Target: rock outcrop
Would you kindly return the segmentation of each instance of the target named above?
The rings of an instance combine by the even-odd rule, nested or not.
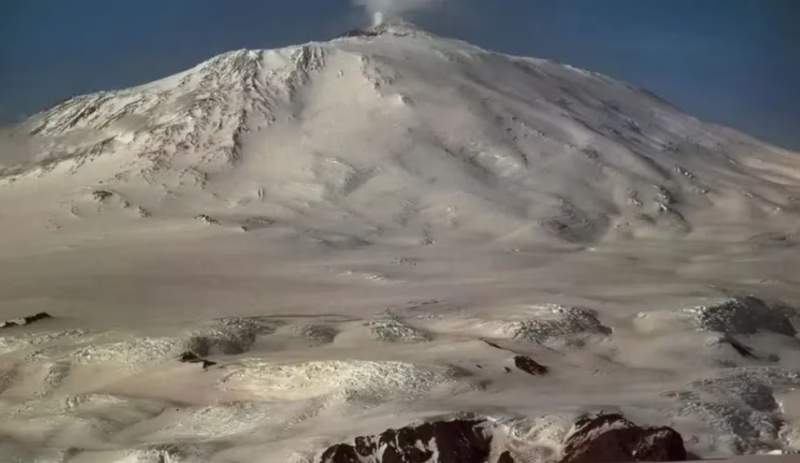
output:
[[[478,420],[455,420],[420,424],[409,426],[395,430],[391,429],[377,436],[361,437],[356,438],[354,445],[346,444],[335,445],[324,452],[321,459],[323,463],[486,463],[490,455],[492,435],[487,429],[487,422]]]
[[[566,439],[561,463],[620,463],[644,461],[655,462],[686,461],[687,455],[681,435],[670,427],[644,428],[638,426],[618,414],[606,414],[581,419],[576,423]]]
[[[34,315],[6,321],[0,323],[0,329],[10,328],[12,327],[28,325],[28,324],[45,319],[53,318],[51,315],[45,312],[41,312]]]
[[[490,420],[454,420],[426,423],[388,430],[380,435],[356,438],[353,444],[340,444],[330,447],[322,455],[320,463],[515,463],[514,449],[493,448],[493,440],[502,430]],[[686,461],[687,455],[681,435],[670,427],[644,428],[636,425],[619,414],[600,414],[579,419],[565,436],[560,456],[554,456],[548,463],[613,463]]]

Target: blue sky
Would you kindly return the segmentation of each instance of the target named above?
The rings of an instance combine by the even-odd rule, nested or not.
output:
[[[800,0],[450,0],[448,8],[413,19],[435,33],[456,37],[502,52],[548,58],[604,73],[641,85],[697,116],[731,126],[777,144],[800,150]],[[10,122],[70,95],[140,84],[184,69],[216,54],[237,48],[267,48],[330,38],[365,21],[364,16],[345,0],[0,0],[0,122]]]

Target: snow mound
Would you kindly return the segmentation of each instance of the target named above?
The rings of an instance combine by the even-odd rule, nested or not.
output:
[[[225,390],[243,392],[252,398],[278,400],[297,400],[323,397],[336,402],[378,403],[391,398],[411,398],[423,395],[448,384],[456,385],[464,379],[464,373],[454,367],[440,366],[420,366],[408,363],[392,361],[371,361],[351,360],[315,361],[296,364],[279,364],[260,359],[247,359],[230,368],[235,369],[219,386]]]
[[[506,333],[515,339],[524,340],[540,343],[546,343],[551,341],[564,342],[571,344],[580,344],[580,338],[592,335],[608,335],[612,333],[611,329],[600,322],[595,311],[583,308],[554,305],[530,306],[529,313],[530,319],[513,322],[505,328]]]
[[[81,442],[87,446],[95,445],[107,439],[113,434],[141,421],[153,418],[161,413],[167,405],[161,401],[112,396],[89,393],[42,399],[33,399],[18,403],[3,404],[0,408],[1,426],[2,431],[11,435],[33,439],[40,444],[47,444],[53,447],[73,447],[75,443]]]
[[[5,438],[0,443],[0,454],[4,456],[8,461],[15,462],[38,463],[66,463],[78,453],[75,449],[45,449],[41,448],[34,450],[20,442],[10,438]]]
[[[405,321],[398,317],[391,317],[386,319],[372,321],[368,323],[372,336],[376,339],[387,342],[402,342],[406,343],[427,342],[432,340],[431,335],[421,330],[410,325]]]
[[[82,330],[66,330],[68,331],[45,332],[30,333],[7,335],[0,335],[0,354],[6,354],[15,352],[30,348],[35,346],[39,346],[57,341],[74,342],[87,336],[89,332]]]
[[[236,317],[215,320],[170,336],[135,336],[128,333],[109,333],[86,336],[78,342],[67,344],[60,344],[35,350],[26,357],[31,362],[65,362],[79,364],[111,364],[122,365],[131,369],[140,368],[148,364],[173,358],[182,352],[189,351],[203,357],[211,355],[236,355],[247,351],[259,335],[271,334],[281,323],[273,319],[258,317]]]
[[[207,460],[218,444],[213,441],[248,429],[269,419],[264,413],[264,405],[257,414],[257,405],[238,404],[201,407],[180,407],[167,401],[92,393],[87,393],[0,405],[0,432],[10,437],[3,442],[11,448],[7,449],[0,445],[4,457],[20,455],[20,461],[45,462],[61,461],[148,462],[165,462],[199,463]],[[131,440],[163,443],[127,447],[114,440]],[[16,437],[20,442],[18,448],[11,447]],[[168,421],[175,416],[183,419],[176,422]],[[155,436],[153,432],[161,432],[164,436]]]
[[[282,322],[266,317],[235,317],[220,319],[207,324],[201,328],[192,331],[182,343],[184,350],[192,351],[200,356],[219,355],[235,355],[248,351],[258,336],[272,334]]]
[[[300,335],[309,340],[315,345],[329,344],[333,342],[339,332],[336,327],[328,325],[318,324],[310,324],[308,325],[304,325],[296,326],[295,329]]]
[[[691,317],[697,328],[703,331],[712,331],[735,334],[753,334],[759,331],[768,331],[794,337],[797,333],[788,316],[790,309],[782,306],[774,307],[755,297],[742,297],[734,298],[712,305],[702,306],[684,310]]]
[[[547,415],[536,417],[516,417],[499,421],[501,427],[507,435],[507,439],[505,445],[513,455],[526,457],[529,461],[536,461],[550,458],[561,453],[563,449],[563,442],[573,427],[576,417],[567,413],[562,415]]]
[[[194,442],[199,443],[222,440],[249,433],[261,428],[280,427],[274,420],[276,406],[269,404],[245,402],[235,402],[228,404],[217,404],[194,407],[186,407],[166,412],[154,420],[148,423],[146,435],[140,437],[147,441],[153,441],[160,440],[168,442]]]
[[[115,340],[113,336],[98,336],[91,339],[84,345],[59,346],[37,350],[28,357],[29,362],[65,362],[79,364],[108,364],[121,365],[128,369],[140,368],[150,363],[176,355],[182,348],[183,343],[179,339],[167,337],[143,337]]]
[[[745,297],[733,297],[698,306],[673,310],[658,310],[638,313],[633,321],[640,331],[651,333],[658,332],[666,333],[671,329],[683,329],[688,326],[700,332],[722,333],[724,340],[726,335],[754,335],[758,333],[769,333],[795,337],[797,333],[792,321],[798,314],[797,310],[782,303],[769,303],[755,297],[747,296]]]
[[[677,400],[678,404],[676,411],[679,416],[703,419],[708,428],[708,435],[704,437],[712,448],[730,454],[746,454],[783,448],[780,432],[784,424],[782,419],[780,406],[775,398],[776,392],[800,386],[800,372],[773,367],[748,367],[730,369],[710,378],[695,381],[687,385],[685,390],[664,394]]]
[[[208,446],[190,444],[176,443],[174,444],[165,444],[145,445],[135,448],[112,451],[87,451],[81,453],[81,457],[85,457],[87,461],[107,461],[117,463],[201,463],[208,462],[213,449]]]
[[[220,319],[201,324],[197,327],[181,330],[169,336],[145,336],[138,333],[110,332],[101,334],[73,331],[1,338],[10,353],[19,352],[0,372],[0,392],[10,390],[25,396],[46,397],[54,393],[79,369],[87,367],[95,368],[95,373],[108,372],[135,374],[162,363],[173,362],[181,353],[190,352],[199,357],[215,355],[237,355],[248,351],[259,336],[272,334],[281,322],[266,317],[235,317]]]

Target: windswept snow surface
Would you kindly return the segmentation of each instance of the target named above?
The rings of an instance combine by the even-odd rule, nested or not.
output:
[[[4,461],[73,462],[313,462],[327,446],[422,419],[470,414],[508,422],[522,449],[542,445],[566,417],[583,411],[619,410],[644,425],[670,425],[682,433],[690,451],[702,457],[800,449],[800,345],[797,338],[800,262],[800,164],[796,155],[731,130],[697,120],[640,88],[555,62],[502,55],[395,23],[339,39],[274,50],[243,50],[220,55],[185,72],[135,88],[75,96],[0,132],[0,322],[46,311],[55,318],[0,330],[0,458]],[[526,355],[549,368],[549,374],[535,377],[513,368],[515,355]],[[208,367],[176,360],[187,350],[216,363]]]

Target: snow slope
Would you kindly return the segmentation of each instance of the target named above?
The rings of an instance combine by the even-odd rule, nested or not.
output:
[[[549,238],[582,243],[629,236],[720,232],[748,226],[754,220],[792,221],[795,175],[791,154],[690,117],[644,91],[599,75],[546,61],[497,55],[463,43],[440,39],[406,25],[389,25],[379,36],[347,38],[271,51],[238,51],[222,55],[183,73],[133,89],[75,97],[31,118],[13,132],[33,135],[40,147],[33,156],[6,165],[5,182],[23,185],[48,173],[57,178],[65,171],[81,178],[80,184],[113,186],[156,213],[163,202],[185,194],[193,197],[180,205],[186,215],[200,208],[224,220],[262,219],[373,240],[412,239],[427,241],[453,236],[529,243]],[[347,230],[341,230],[341,218],[347,218]]]
[[[644,90],[595,73],[544,60],[506,56],[427,33],[403,22],[328,41],[274,50],[242,50],[221,55],[184,72],[143,86],[70,98],[0,133],[0,320],[46,311],[56,318],[0,331],[0,452],[27,461],[310,461],[329,443],[422,418],[464,412],[513,418],[534,427],[545,417],[597,408],[618,408],[656,424],[670,423],[691,439],[690,448],[701,456],[796,448],[800,413],[778,401],[798,384],[795,330],[742,332],[691,322],[691,314],[719,311],[746,324],[782,307],[780,326],[795,323],[798,226],[800,174],[795,154],[691,117]],[[534,356],[556,372],[544,379],[505,373],[509,353],[481,341],[500,340],[504,347]],[[729,412],[754,383],[773,401],[740,413]],[[219,363],[208,369],[176,363],[176,356],[187,349]],[[757,418],[767,425],[744,430],[738,421]],[[755,355],[744,355],[733,345],[746,345]],[[733,299],[750,293],[769,300]]]

